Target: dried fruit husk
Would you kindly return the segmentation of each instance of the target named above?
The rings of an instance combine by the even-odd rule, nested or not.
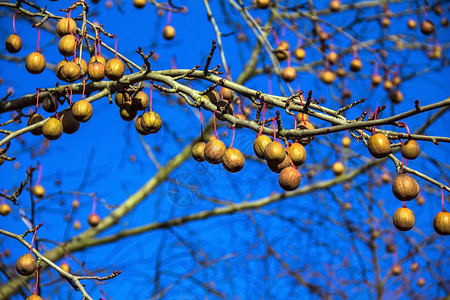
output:
[[[408,175],[403,173],[399,173],[395,178],[392,183],[392,189],[394,196],[398,199],[402,201],[409,201],[417,197],[419,190],[419,186],[415,179]]]

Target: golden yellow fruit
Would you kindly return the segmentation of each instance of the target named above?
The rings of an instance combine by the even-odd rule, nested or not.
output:
[[[151,112],[147,112],[142,115],[141,118],[141,125],[144,130],[150,133],[155,133],[159,131],[162,126],[162,120],[160,116],[156,112],[152,111]]]
[[[0,215],[5,216],[7,216],[11,211],[11,207],[10,205],[6,203],[2,203],[1,205],[0,203]]]
[[[397,276],[401,274],[403,270],[401,266],[397,264],[396,264],[392,267],[391,272],[392,270],[392,275]]]
[[[77,32],[77,26],[75,21],[71,18],[63,18],[59,20],[56,27],[57,34],[61,37],[73,33],[75,36]]]
[[[86,122],[92,117],[93,111],[92,105],[86,100],[80,100],[76,102],[75,102],[72,107],[72,112],[73,116],[77,121],[82,122]]]
[[[371,85],[374,87],[378,86],[382,81],[382,77],[380,75],[376,74],[374,75],[372,75],[371,80]]]
[[[391,22],[389,18],[385,17],[383,17],[381,21],[381,25],[383,28],[387,28],[390,27]]]
[[[332,12],[336,12],[340,10],[341,6],[341,4],[339,0],[331,0],[329,3],[329,8]]]
[[[393,84],[392,81],[388,80],[386,80],[383,85],[383,88],[387,91],[391,90],[393,88]]]
[[[336,70],[336,75],[341,78],[345,77],[346,76],[346,72],[344,68],[340,67]]]
[[[120,107],[126,102],[132,103],[131,102],[131,98],[129,93],[125,92],[116,92],[114,100],[115,100],[115,104],[119,107]]]
[[[123,63],[120,59],[116,58],[114,58],[109,60],[106,64],[105,69],[105,74],[107,78],[111,80],[116,81],[123,77],[125,71],[125,67]]]
[[[94,82],[98,82],[104,79],[105,75],[105,65],[97,61],[88,64],[88,66],[87,73],[90,79]]]
[[[278,178],[279,184],[282,189],[286,191],[292,191],[296,189],[297,189],[301,182],[301,176],[298,170],[293,167],[288,167],[283,169],[280,173]]]
[[[272,1],[269,0],[256,0],[255,3],[255,5],[259,8],[264,9],[270,6],[270,2]]]
[[[46,122],[42,128],[42,130],[43,136],[49,140],[55,140],[59,138],[62,135],[63,131],[63,126],[60,120],[57,119],[52,117]]]
[[[145,7],[146,3],[146,0],[133,0],[133,3],[134,7],[138,8],[139,9]]]
[[[43,300],[43,298],[42,298],[38,295],[33,294],[26,298],[26,300]]]
[[[336,76],[332,71],[326,70],[327,71],[322,71],[319,75],[319,77],[323,83],[328,84],[329,84],[333,83],[336,78]]]
[[[21,50],[22,46],[22,42],[21,38],[18,35],[12,34],[8,36],[5,42],[5,46],[6,50],[10,53],[17,53]]]
[[[76,40],[75,36],[71,35],[64,35],[60,40],[58,44],[58,49],[61,55],[66,56],[73,56],[75,52],[76,44]]]
[[[230,148],[225,151],[225,152],[222,159],[222,164],[225,169],[229,172],[234,173],[239,172],[243,167],[245,163],[245,159],[242,153],[238,149],[234,148]]]
[[[44,120],[43,116],[39,114],[36,113],[29,117],[29,118],[27,122],[27,126],[29,126],[39,122],[43,120]],[[38,127],[30,131],[33,135],[41,135],[42,133],[42,127]]]
[[[32,274],[33,274],[37,267],[37,263],[35,258],[32,254],[28,253],[23,255],[16,261],[16,269],[19,274],[24,276],[28,276]]]
[[[265,156],[264,156],[268,163],[269,163],[273,165],[281,163],[285,158],[286,154],[286,150],[283,145],[279,142],[275,141],[271,141],[265,148],[264,153],[265,151]]]
[[[382,133],[376,133],[369,138],[368,143],[368,149],[371,155],[376,158],[382,158],[388,156],[391,152],[391,148],[389,139]]]
[[[291,166],[291,160],[290,160],[288,155],[286,155],[284,160],[281,163],[277,164],[271,164],[271,163],[267,161],[267,165],[272,172],[276,173],[280,173],[283,169]]]
[[[435,30],[435,26],[434,25],[431,21],[427,19],[422,22],[420,26],[420,30],[423,34],[428,35],[429,35],[433,34]]]
[[[294,51],[294,57],[298,60],[303,60],[305,58],[306,54],[304,49],[300,47],[297,47]]]
[[[88,223],[91,227],[95,227],[99,224],[101,220],[99,215],[95,213],[91,213],[88,217]]]
[[[407,27],[410,29],[416,29],[417,27],[417,23],[413,18],[412,20],[411,18],[407,20]]]
[[[193,147],[191,151],[192,156],[195,160],[199,162],[203,162],[205,159],[204,151],[206,144],[205,142],[197,142]]]
[[[73,82],[79,79],[82,75],[80,66],[76,63],[72,61],[64,63],[63,63],[62,67],[60,70],[60,75],[62,79],[63,80],[67,82]]]
[[[254,152],[259,158],[264,159],[265,157],[264,151],[266,146],[270,143],[272,142],[271,138],[265,135],[260,135],[254,140],[253,144],[253,148]]]
[[[362,68],[362,63],[360,59],[356,58],[354,58],[350,63],[350,70],[354,72],[359,72]]]
[[[296,77],[296,72],[294,68],[290,67],[287,67],[283,69],[281,76],[283,80],[289,83],[290,82],[294,81]]]
[[[399,230],[402,231],[407,231],[413,228],[415,223],[415,217],[413,211],[405,206],[397,209],[394,214],[393,219],[394,226]]]
[[[438,213],[434,218],[433,223],[433,227],[436,233],[440,235],[449,235],[450,233],[450,213],[443,209],[443,211]]]
[[[62,264],[61,262],[60,268],[65,271],[65,272],[70,273],[70,269],[71,270],[69,265],[65,262],[63,262]]]
[[[412,264],[411,262],[410,268],[411,272],[415,272],[419,270],[419,264],[417,262],[413,262]]]
[[[139,110],[144,110],[149,104],[149,99],[148,95],[144,92],[142,91],[140,91],[136,93],[132,100],[132,105],[134,109]]]
[[[288,152],[293,164],[298,167],[299,166],[303,165],[306,160],[307,155],[306,152],[305,148],[299,143],[291,143],[288,148]]]
[[[25,63],[25,67],[28,72],[32,74],[39,74],[43,72],[46,66],[46,62],[45,58],[41,53],[37,52],[31,52],[26,58]]]
[[[91,57],[88,62],[88,65],[96,61],[104,65],[105,67],[106,65],[106,60],[103,56],[99,55],[95,55]]]
[[[136,118],[135,123],[135,127],[138,133],[145,136],[146,135],[150,134],[150,132],[148,132],[142,127],[141,122],[142,116],[140,116]]]
[[[341,141],[341,145],[346,148],[349,148],[351,144],[351,138],[347,136],[344,136]]]
[[[305,120],[306,121],[299,122],[299,124],[297,127],[297,129],[302,130],[313,130],[315,129],[314,125],[310,122]],[[316,136],[308,136],[310,137],[305,137],[300,140],[300,143],[304,146],[308,145],[315,137]]]
[[[408,175],[404,173],[399,173],[394,179],[392,183],[392,190],[395,197],[401,201],[409,201],[417,197],[419,190],[419,186],[415,179]]]
[[[76,230],[80,230],[81,228],[81,222],[79,220],[75,220],[73,224],[73,228]]]
[[[39,198],[43,198],[45,194],[45,190],[43,186],[41,185],[35,185],[33,188],[32,193],[33,191],[33,195]]]
[[[404,158],[409,159],[415,159],[419,156],[420,152],[420,148],[418,144],[415,140],[408,140],[402,145],[401,149],[401,153]]]
[[[225,144],[221,141],[217,139],[213,139],[207,143],[204,150],[204,154],[206,161],[212,164],[219,164],[223,161],[223,157],[227,149],[226,148]]]
[[[398,89],[394,90],[389,93],[389,97],[392,103],[397,104],[402,102],[403,100],[403,95]]]
[[[57,63],[55,70],[55,73],[58,79],[66,81],[66,78],[62,75],[62,71],[63,67],[69,62],[65,59]]]
[[[332,170],[335,175],[338,176],[343,174],[345,169],[344,164],[343,166],[342,162],[339,161],[335,162],[332,166]]]
[[[170,26],[171,25],[166,25],[163,29],[162,34],[164,38],[164,39],[168,40],[172,40],[175,36],[175,31],[174,27]]]

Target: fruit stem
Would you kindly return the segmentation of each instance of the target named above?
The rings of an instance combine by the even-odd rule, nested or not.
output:
[[[275,30],[272,30],[272,32],[274,36],[277,47],[278,47],[280,43],[278,37],[278,36]]]
[[[442,203],[443,210],[445,213],[446,210],[444,204],[444,191],[442,186],[441,189]]]
[[[199,106],[200,121],[201,129],[201,133],[202,141],[204,142],[203,127],[203,120],[201,108]]]
[[[170,25],[172,16],[172,12],[170,9],[168,10],[167,19],[166,26]]]
[[[150,113],[152,110],[152,95],[153,89],[153,85],[152,83],[150,90],[150,105],[149,103]],[[200,113],[201,115],[201,110]]]
[[[353,46],[353,55],[354,59],[358,58],[357,47],[357,46],[355,43]]]
[[[36,113],[38,109],[39,103],[39,98],[40,88],[37,88],[37,95],[36,108],[34,113]]]
[[[401,201],[403,202],[403,208],[407,208],[406,203],[405,205],[405,201]]]
[[[117,48],[117,37],[114,33],[114,35],[112,35],[115,39],[115,53],[116,59],[118,59]]]
[[[85,77],[83,77],[83,85],[82,96],[82,100],[84,100],[85,94],[85,88],[86,86]],[[56,112],[56,108],[55,106],[55,110]]]
[[[32,240],[30,246],[31,246],[30,249],[30,253],[28,254],[31,254],[33,249],[33,246],[36,234],[39,227],[40,226],[36,226],[34,232]]]
[[[93,198],[92,213],[93,214],[95,214],[97,205],[97,197],[95,195],[91,198]]]
[[[35,184],[38,185],[39,185],[41,180],[43,167],[42,166],[40,163],[39,168],[38,177]]]
[[[73,103],[72,102],[72,90],[70,86],[68,86],[68,87],[70,91],[69,103],[69,107],[72,107]]]
[[[261,128],[257,135],[258,138],[261,134],[265,125],[265,112],[266,104],[264,101],[263,108],[263,119]]]
[[[15,22],[15,17],[17,13],[16,11],[13,16],[13,29],[14,35],[16,35]]]
[[[235,126],[233,125],[231,125],[233,133],[231,144],[230,143],[229,149],[231,149],[233,145],[235,137]]]
[[[34,293],[32,294],[36,295],[37,294],[37,290],[39,281],[39,269],[40,268],[36,267],[36,281],[34,289]]]
[[[216,139],[219,139],[217,132],[216,122],[216,118],[215,113],[216,115],[216,109],[213,114],[214,127]]]
[[[273,123],[273,127],[274,141],[276,140],[276,136],[275,121],[275,117],[272,122]]]
[[[37,47],[37,52],[40,53],[39,47],[40,35],[40,31],[39,27],[36,27],[38,31]]]
[[[374,118],[374,122],[377,118],[377,114],[379,107],[378,105],[375,111]],[[372,135],[375,134],[375,126],[373,126],[372,133]]]

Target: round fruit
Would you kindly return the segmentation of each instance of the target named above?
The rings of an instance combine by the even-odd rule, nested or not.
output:
[[[131,103],[127,102],[120,107],[120,115],[122,119],[126,121],[130,121],[134,119],[135,118],[137,114],[137,110],[136,110],[132,107]]]
[[[296,116],[296,120],[298,124],[303,124],[303,121],[308,122],[309,122],[309,115],[300,113],[299,112]]]
[[[391,148],[389,139],[382,133],[376,133],[369,138],[368,143],[368,149],[371,155],[376,158],[381,158],[385,157],[391,153]]]
[[[155,133],[159,131],[162,126],[162,121],[160,115],[153,111],[149,112],[145,112],[141,117],[141,125],[144,130],[150,133]]]
[[[345,77],[346,75],[346,70],[345,72],[344,68],[341,67],[336,71],[336,75],[341,78]]]
[[[95,227],[99,224],[101,220],[99,215],[95,213],[91,213],[88,218],[88,223],[91,227]]]
[[[57,34],[61,37],[62,37],[71,33],[76,34],[77,30],[77,26],[75,22],[72,18],[63,18],[59,20],[56,27]]]
[[[388,253],[392,253],[396,252],[396,246],[394,244],[390,243],[388,244],[386,244],[386,250]]]
[[[97,61],[93,61],[95,62],[89,63],[87,71],[89,78],[94,82],[98,82],[104,79],[105,75],[105,65]]]
[[[292,162],[295,166],[299,166],[303,165],[306,160],[306,156],[307,157],[305,148],[299,143],[293,143],[289,145],[288,150],[289,155]]]
[[[76,230],[82,229],[81,228],[81,222],[79,220],[75,220],[73,224],[73,228]]]
[[[76,102],[75,102],[72,107],[72,112],[73,116],[77,121],[82,122],[86,122],[92,117],[93,111],[92,105],[86,100],[80,100]]]
[[[286,41],[281,41],[277,48],[274,51],[275,54],[278,60],[283,61],[287,59],[289,54],[289,50],[290,46],[288,42]]]
[[[303,60],[304,59],[306,54],[304,49],[299,47],[294,50],[294,57],[299,60]]]
[[[418,195],[416,199],[416,203],[419,205],[424,205],[425,203],[425,199],[422,195]]]
[[[277,164],[272,164],[268,162],[267,161],[267,165],[271,171],[275,173],[279,173],[284,169],[290,166],[291,166],[291,162],[288,155],[286,155],[284,160],[281,163]]]
[[[5,46],[7,51],[10,53],[17,53],[21,50],[22,46],[22,42],[21,38],[18,35],[12,34],[8,36],[5,42]]]
[[[351,138],[347,136],[345,136],[344,138],[343,136],[341,143],[343,147],[348,148],[350,147],[351,143]]]
[[[81,78],[86,74],[87,74],[88,67],[87,64],[85,60],[81,58],[81,69],[82,73],[80,77]],[[80,66],[79,62],[77,61],[79,61],[79,57],[76,57],[73,61]]]
[[[203,162],[205,159],[204,151],[206,144],[205,142],[197,142],[193,147],[191,152],[192,156],[195,160],[199,162]]]
[[[204,154],[206,161],[212,164],[219,164],[223,161],[223,157],[227,149],[226,148],[225,144],[221,141],[217,139],[213,139],[207,143],[204,150]]]
[[[234,173],[239,172],[243,167],[245,163],[245,159],[242,153],[238,149],[234,148],[230,148],[225,151],[225,153],[223,156],[222,164],[225,169],[229,172]]]
[[[362,63],[360,59],[356,58],[354,58],[350,63],[350,70],[354,72],[359,72],[362,68]]]
[[[338,54],[336,52],[332,51],[328,53],[327,58],[327,59],[330,64],[334,64],[338,62]]]
[[[131,99],[129,93],[125,92],[116,92],[114,100],[115,100],[115,104],[119,107],[120,107],[126,102],[131,102]]]
[[[134,109],[139,110],[144,110],[149,104],[149,98],[148,96],[145,92],[141,91],[140,91],[133,97],[132,101],[132,105]]]
[[[326,31],[322,30],[321,30],[319,34],[319,38],[321,42],[325,42],[328,38],[328,35]]]
[[[45,58],[41,53],[37,52],[31,52],[26,58],[25,63],[25,67],[28,72],[32,74],[38,74],[42,73],[46,66],[46,62]]]
[[[29,126],[39,122],[43,120],[44,120],[43,116],[39,114],[36,113],[29,117],[29,118],[27,122],[27,126]],[[30,131],[33,135],[41,135],[42,133],[42,127],[38,127]]]
[[[52,117],[46,122],[42,128],[42,130],[43,136],[49,140],[55,140],[59,138],[62,135],[63,131],[63,126],[60,120],[57,119]]]
[[[407,27],[410,29],[415,29],[417,28],[417,24],[415,20],[410,18],[410,19],[407,20]]]
[[[391,103],[397,104],[403,101],[403,95],[400,91],[396,89],[396,90],[390,92],[389,94],[390,100],[393,102]]]
[[[9,204],[5,203],[1,203],[3,204],[0,204],[0,215],[5,216],[6,216],[11,212],[11,208]]]
[[[392,81],[394,85],[399,86],[401,83],[401,79],[400,77],[396,75],[396,76],[393,77]]]
[[[73,56],[75,52],[76,44],[76,40],[75,36],[71,35],[64,35],[60,40],[58,44],[58,49],[61,55],[66,56]]]
[[[271,141],[265,148],[264,153],[265,151],[265,158],[267,162],[273,165],[280,164],[285,158],[286,154],[286,150],[283,145],[279,142],[275,141]]]
[[[64,263],[61,263],[60,268],[65,271],[65,272],[70,273],[70,267],[66,262],[62,262]]]
[[[313,130],[315,129],[313,124],[311,122],[304,120],[306,121],[299,122],[299,124],[297,127],[297,129],[302,130]],[[305,137],[300,140],[300,143],[304,146],[308,145],[315,137],[316,136],[308,136],[310,137]]]
[[[253,148],[254,152],[259,158],[264,159],[265,157],[265,151],[264,153],[265,148],[268,144],[272,142],[271,138],[267,136],[263,135],[259,135],[254,141],[253,144]]]
[[[224,87],[222,89],[223,99],[228,100],[232,100],[233,98],[233,91],[231,89]]]
[[[60,120],[63,126],[63,132],[67,134],[72,134],[76,132],[79,129],[80,123],[75,119],[71,110],[66,110],[62,114],[61,113]]]
[[[280,187],[284,190],[288,191],[292,191],[296,189],[297,189],[301,182],[301,176],[298,170],[293,167],[287,167],[280,172],[278,179]]]
[[[133,0],[133,5],[137,8],[139,9],[144,7],[146,4],[146,0]]]
[[[343,174],[345,169],[343,164],[342,163],[338,161],[339,162],[335,162],[332,166],[332,170],[335,175],[338,176],[342,174]]]
[[[136,118],[135,123],[135,127],[138,133],[142,135],[147,135],[151,133],[149,132],[148,132],[144,129],[143,128],[141,124],[141,122],[142,116],[138,116],[140,117]]]
[[[96,61],[104,65],[105,67],[106,65],[106,59],[100,55],[95,55],[93,56],[89,59],[88,64],[90,64]]]
[[[62,71],[63,67],[69,62],[65,59],[61,61],[56,65],[55,72],[58,79],[66,81],[66,78],[62,76]]]
[[[382,81],[382,77],[379,75],[372,75],[371,80],[371,85],[374,87],[378,86]]]
[[[381,21],[381,25],[383,28],[387,28],[390,27],[391,23],[390,19],[386,17],[383,17]]]
[[[290,67],[287,67],[283,69],[281,76],[283,80],[289,83],[290,82],[294,81],[296,77],[296,72],[294,68]]]
[[[60,75],[62,79],[60,80],[63,80],[67,82],[73,82],[81,78],[81,70],[80,66],[76,63],[72,61],[64,63],[60,71]]]
[[[391,270],[393,275],[396,276],[400,275],[401,274],[403,270],[401,266],[397,264],[395,264],[392,268]]]
[[[329,3],[329,7],[332,12],[336,12],[340,10],[340,5],[341,5],[339,0],[331,0]]]
[[[256,0],[255,3],[258,8],[264,9],[270,6],[270,0]]]
[[[392,180],[392,179],[389,173],[387,172],[383,172],[382,176],[381,177],[382,182],[386,184],[391,182]]]
[[[402,231],[407,231],[413,228],[415,223],[415,217],[413,211],[405,206],[397,209],[394,214],[393,219],[394,226],[399,230]]]
[[[418,144],[415,140],[409,140],[404,143],[403,144],[401,148],[401,153],[404,158],[409,159],[415,159],[419,156],[420,152],[420,148]]]
[[[39,198],[43,198],[45,194],[45,190],[43,186],[41,185],[35,185],[33,188],[32,193],[33,191],[34,196],[38,197]]]
[[[393,84],[392,81],[388,80],[386,80],[383,85],[383,88],[387,91],[391,90],[393,88]]]
[[[395,197],[401,201],[409,201],[417,197],[419,190],[419,186],[415,179],[408,175],[404,173],[399,173],[394,179],[392,185],[392,190]]]
[[[125,68],[124,64],[121,60],[117,58],[114,58],[109,60],[106,64],[105,69],[105,74],[108,79],[115,81],[119,80],[124,74]]]
[[[343,205],[343,209],[345,210],[349,210],[353,207],[352,206],[350,202],[344,202]]]
[[[417,262],[413,262],[412,264],[411,262],[410,268],[411,272],[415,272],[419,270],[419,264]]]
[[[32,254],[28,253],[23,255],[16,261],[16,269],[17,271],[20,275],[27,276],[31,275],[35,271],[37,267],[37,263],[35,258]]]
[[[26,300],[42,300],[44,299],[39,296],[40,295],[35,295],[33,294],[26,298]]]
[[[433,227],[436,233],[440,235],[449,235],[450,233],[450,213],[448,212],[444,209],[443,211],[438,213],[434,218],[433,223]]]
[[[433,23],[429,20],[426,20],[422,22],[420,26],[420,30],[423,34],[427,35],[431,35],[435,31],[435,27]]]
[[[45,97],[44,98],[42,102],[42,107],[46,112],[50,112],[51,113],[56,111],[58,107],[58,103],[57,98],[52,94],[50,94]]]
[[[163,29],[162,34],[164,38],[164,39],[168,40],[172,40],[175,36],[175,30],[172,26],[168,25],[166,25]]]
[[[326,70],[328,71],[322,71],[319,75],[319,77],[323,83],[328,84],[329,84],[333,83],[336,78],[336,76],[333,72]]]

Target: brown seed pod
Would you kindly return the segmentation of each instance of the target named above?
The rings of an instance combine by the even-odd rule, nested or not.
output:
[[[256,0],[254,1],[257,8],[264,9],[268,8],[270,6],[270,2],[272,1],[269,0]]]
[[[416,282],[419,287],[423,287],[426,283],[426,281],[423,277],[419,277]]]
[[[381,20],[381,25],[383,28],[387,28],[390,27],[391,23],[390,19],[387,17],[383,17]]]
[[[415,223],[415,217],[413,211],[405,206],[397,209],[394,214],[393,219],[394,226],[399,230],[402,231],[407,231],[413,228]]]
[[[85,60],[81,58],[81,69],[82,73],[80,77],[81,79],[86,73],[87,75],[88,68],[87,64]],[[79,62],[77,61],[79,61],[79,57],[76,57],[73,61],[80,66]]]
[[[305,148],[299,143],[293,143],[289,145],[288,150],[290,158],[295,166],[299,166],[303,165],[306,160],[306,156],[307,157]]]
[[[163,28],[162,32],[162,36],[163,34],[164,39],[168,40],[172,40],[175,36],[175,31],[174,27],[170,26],[171,25],[167,25]]]
[[[62,114],[61,113],[60,120],[63,126],[63,132],[67,134],[72,134],[76,132],[79,129],[80,123],[75,119],[71,110],[66,110]]]
[[[402,102],[403,100],[403,95],[399,90],[395,89],[389,93],[389,97],[392,103],[397,104]]]
[[[120,108],[120,115],[122,119],[126,121],[130,121],[134,119],[135,118],[137,114],[137,110],[135,110],[129,102],[125,102]]]
[[[5,216],[6,216],[11,212],[11,208],[9,204],[5,203],[1,203],[3,204],[0,204],[0,215]]]
[[[41,53],[37,52],[31,52],[26,58],[25,63],[25,67],[28,72],[32,74],[38,74],[42,73],[46,66],[46,62],[45,58]]]
[[[191,152],[192,156],[196,161],[201,162],[205,161],[204,148],[205,150],[206,143],[204,142],[197,142],[193,147]]]
[[[75,34],[77,33],[77,26],[75,22],[72,18],[63,18],[59,20],[56,27],[57,34],[61,37],[72,33]]]
[[[353,207],[352,206],[350,202],[344,202],[343,205],[343,209],[345,210],[349,210]]]
[[[394,85],[398,86],[400,85],[402,81],[400,77],[397,75],[393,77],[392,81]]]
[[[323,83],[328,84],[329,84],[333,83],[336,78],[336,76],[332,71],[328,71],[322,71],[319,75],[319,77]]]
[[[427,19],[422,22],[420,26],[420,30],[423,34],[428,35],[429,35],[433,34],[435,30],[435,26],[434,25],[431,21]]]
[[[35,258],[32,254],[28,253],[23,255],[16,261],[16,269],[19,274],[24,276],[28,276],[32,274],[33,274],[37,267],[37,263]]]
[[[120,59],[116,58],[114,58],[109,60],[106,64],[105,69],[105,74],[107,78],[113,81],[116,81],[120,79],[124,75],[125,67],[123,63]]]
[[[393,87],[393,85],[392,81],[388,80],[386,80],[383,85],[383,87],[386,91],[390,91]]]
[[[284,169],[290,166],[291,166],[290,160],[288,155],[286,155],[284,160],[281,163],[277,164],[272,164],[268,162],[267,163],[268,166],[271,171],[275,173],[279,173]]]
[[[206,94],[206,96],[209,100],[210,102],[217,106],[218,106],[219,101],[221,101],[220,98],[220,96],[216,90],[214,90],[210,91],[210,92]]]
[[[410,268],[411,272],[415,272],[419,270],[419,264],[417,262],[413,262],[412,264],[411,262]]]
[[[354,58],[350,63],[350,70],[354,72],[359,72],[362,68],[362,63],[360,59],[356,58]]]
[[[36,113],[29,117],[29,118],[27,122],[27,126],[29,126],[41,121],[44,120],[43,116],[39,114]],[[33,135],[41,135],[42,133],[42,127],[38,127],[30,131]]]
[[[285,158],[286,154],[286,150],[283,145],[279,142],[275,141],[272,141],[266,146],[264,151],[267,162],[273,165],[276,165],[282,163]]]
[[[283,69],[281,76],[283,80],[289,83],[290,82],[294,81],[296,77],[296,72],[294,68],[290,67],[287,67]]]
[[[223,156],[222,164],[225,169],[229,172],[234,173],[241,171],[245,163],[245,159],[242,153],[238,149],[234,148],[230,148],[225,151],[225,152]]]
[[[91,62],[92,63],[96,61],[104,65],[105,67],[106,65],[106,60],[103,56],[99,55],[95,55],[91,57],[88,62],[88,66]]]
[[[87,70],[87,73],[90,79],[94,82],[98,82],[104,79],[105,75],[105,65],[97,61],[93,61],[95,62],[89,63]]]
[[[138,116],[140,117],[136,118],[135,123],[135,127],[138,133],[145,136],[146,135],[150,134],[150,132],[148,132],[142,127],[141,122],[142,116]]]
[[[6,50],[10,53],[17,53],[21,50],[22,46],[22,42],[21,38],[18,35],[12,34],[8,36],[5,42],[5,46]]]
[[[292,191],[296,189],[297,189],[301,182],[301,176],[298,170],[293,167],[287,167],[281,171],[278,178],[279,184],[282,189],[286,191]]]
[[[396,276],[400,275],[403,271],[402,267],[400,265],[396,264],[392,267],[391,271],[392,273],[392,275]]]
[[[450,213],[443,209],[443,211],[438,213],[434,218],[433,223],[433,227],[436,233],[440,235],[450,235]]]
[[[341,4],[339,0],[331,0],[329,3],[329,8],[332,12],[336,12],[340,10],[341,6]]]
[[[34,186],[32,190],[33,195],[38,198],[43,198],[45,195],[45,190],[43,186],[38,184]]]
[[[99,215],[95,213],[91,213],[88,217],[88,223],[91,227],[95,227],[99,224],[101,220]]]
[[[132,99],[132,105],[134,109],[139,110],[144,110],[149,104],[149,98],[148,96],[145,92],[141,91],[140,91],[136,93],[136,94]]]
[[[253,148],[254,152],[259,158],[264,159],[265,159],[265,153],[264,151],[266,146],[272,141],[270,137],[264,135],[260,135],[254,140],[253,144]]]
[[[297,129],[302,130],[313,130],[315,129],[314,125],[310,122],[305,120],[306,121],[301,121],[297,127]],[[305,137],[300,140],[299,142],[304,146],[308,145],[313,139],[314,141],[315,136],[308,136],[310,137]]]
[[[217,139],[213,139],[207,143],[204,150],[204,154],[206,161],[212,164],[220,164],[227,149],[226,148],[225,144],[221,141]]]
[[[415,179],[408,175],[404,173],[399,173],[394,179],[392,183],[392,190],[395,197],[401,201],[409,201],[417,197],[419,190],[419,186]]]
[[[65,59],[61,61],[56,65],[55,71],[57,78],[61,80],[66,81],[66,78],[62,76],[62,71],[63,67],[69,62]]]
[[[146,0],[133,0],[133,3],[134,7],[138,8],[139,9],[143,8],[146,4]]]
[[[345,168],[343,164],[341,163],[343,162],[338,161],[336,162],[332,165],[332,170],[336,177],[337,176],[342,175],[344,172]]]
[[[142,115],[141,124],[142,128],[146,131],[150,133],[155,133],[159,131],[162,126],[162,120],[160,116],[156,112],[152,111],[151,112],[147,112]]]
[[[328,53],[327,58],[327,59],[330,64],[334,64],[338,62],[338,58],[339,58],[338,54],[334,51],[332,51]]]
[[[385,157],[391,153],[391,148],[389,139],[382,133],[376,133],[369,138],[368,143],[368,149],[371,155],[376,158],[381,158]]]
[[[409,140],[404,143],[403,144],[401,148],[401,153],[404,158],[414,160],[412,159],[416,159],[419,156],[420,152],[420,148],[418,144],[415,140]]]
[[[63,126],[60,120],[57,119],[52,117],[46,122],[42,128],[42,130],[43,136],[49,140],[55,140],[59,138],[62,135],[63,131]]]
[[[382,83],[382,77],[380,75],[376,74],[374,75],[372,75],[371,79],[371,83],[372,87],[375,87]]]
[[[294,51],[294,53],[293,54],[296,59],[301,61],[302,60],[305,58],[306,54],[304,49],[300,47],[297,47]]]
[[[284,41],[281,41],[277,48],[274,51],[275,55],[279,61],[283,61],[287,59],[289,54],[289,50],[290,46],[288,42],[283,40]]]
[[[72,61],[66,63],[62,66],[60,74],[63,80],[67,82],[74,82],[80,78],[81,76],[81,70],[80,66],[76,63]]]
[[[92,105],[86,100],[80,100],[76,102],[75,102],[72,107],[72,112],[73,116],[77,121],[82,122],[86,122],[92,117],[93,111]]]
[[[58,44],[58,49],[61,55],[66,56],[73,56],[75,52],[76,44],[76,40],[75,36],[71,35],[64,35],[60,40]]]
[[[232,100],[233,98],[233,90],[229,89],[230,88],[223,87],[222,90],[223,95],[223,99],[228,100]]]
[[[115,100],[115,104],[119,107],[120,107],[126,102],[131,102],[131,98],[129,93],[125,92],[116,92],[114,100]]]
[[[337,71],[336,69],[336,75],[341,78],[342,78],[346,76],[346,72],[344,68],[340,67],[339,67]]]
[[[397,249],[396,248],[395,244],[391,243],[387,243],[389,244],[386,244],[386,252],[391,253],[395,253]]]
[[[58,108],[58,102],[56,96],[52,94],[48,94],[42,101],[42,107],[45,111],[50,113],[55,112]]]

